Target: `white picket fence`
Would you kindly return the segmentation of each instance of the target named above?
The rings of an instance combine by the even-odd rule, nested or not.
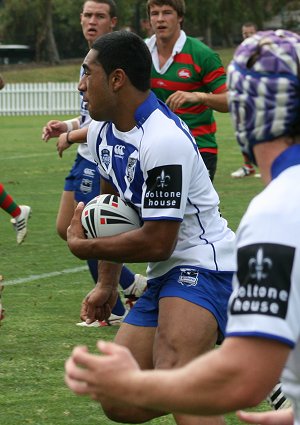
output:
[[[60,114],[78,114],[80,109],[80,102],[79,93],[77,89],[78,82],[66,83],[57,83],[49,82],[47,83],[26,83],[6,84],[3,90],[0,91],[0,116],[17,115],[37,115]]]

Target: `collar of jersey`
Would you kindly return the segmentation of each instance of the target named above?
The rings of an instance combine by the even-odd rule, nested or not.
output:
[[[180,35],[175,44],[171,55],[167,61],[163,66],[164,67],[160,68],[157,48],[156,41],[156,37],[154,34],[147,43],[148,47],[150,51],[151,52],[153,65],[156,71],[160,74],[164,74],[168,69],[170,67],[174,60],[174,56],[182,51],[182,50],[187,38],[186,33],[182,30],[181,29],[180,34]]]
[[[278,156],[273,163],[271,169],[272,180],[276,178],[282,172],[288,168],[292,166],[299,165],[300,163],[300,144],[296,144],[291,146]]]
[[[144,123],[152,113],[152,112],[158,108],[158,102],[157,98],[154,94],[154,93],[150,91],[148,98],[139,106],[135,112],[135,117],[136,125],[138,128],[143,126]]]

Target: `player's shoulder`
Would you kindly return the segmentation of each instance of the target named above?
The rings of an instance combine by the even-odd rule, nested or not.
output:
[[[213,54],[214,52],[211,48],[198,38],[189,36],[187,36],[185,46],[187,49],[189,48],[197,50],[203,53],[209,54]]]
[[[98,133],[104,129],[106,122],[100,121],[96,121],[92,119],[89,125],[89,127],[88,131],[91,133]]]

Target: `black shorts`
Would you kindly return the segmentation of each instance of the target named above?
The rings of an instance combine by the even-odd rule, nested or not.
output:
[[[212,182],[213,182],[216,171],[217,165],[217,154],[212,153],[208,152],[200,152],[202,158],[204,162],[207,169],[208,169],[210,178]]]

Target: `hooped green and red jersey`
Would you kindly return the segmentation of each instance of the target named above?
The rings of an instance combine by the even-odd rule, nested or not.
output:
[[[186,37],[186,40],[181,51],[175,54],[172,63],[164,73],[159,73],[152,65],[151,82],[151,88],[158,98],[165,102],[170,95],[178,90],[194,92],[196,91],[208,93],[220,93],[226,89],[226,73],[221,61],[219,55],[202,42],[192,37]],[[216,132],[216,124],[212,109],[202,105],[186,103],[181,107],[174,111],[188,126],[197,142],[200,152],[206,152],[217,153]]]

